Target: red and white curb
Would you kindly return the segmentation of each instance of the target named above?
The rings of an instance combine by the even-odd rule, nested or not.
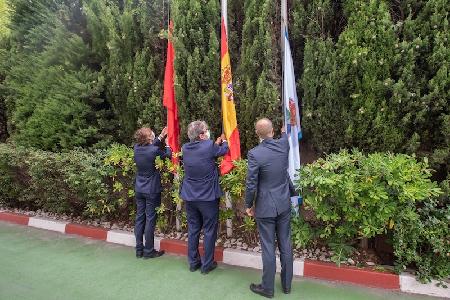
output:
[[[361,269],[354,267],[343,266],[339,267],[331,263],[296,259],[294,262],[294,275],[332,281],[342,282],[356,284],[364,286],[394,290],[410,293],[441,297],[450,299],[450,290],[437,286],[437,280],[427,284],[423,284],[417,281],[414,276],[405,273],[400,275],[390,273],[374,271],[370,269]],[[17,214],[5,211],[0,211],[0,221],[4,221],[17,224],[69,234],[73,234],[117,244],[133,247],[135,246],[135,238],[133,234],[125,231],[115,230],[107,230],[103,228],[83,225],[40,218]],[[215,260],[230,265],[258,269],[262,269],[262,265],[261,254],[250,252],[233,249],[224,249],[221,247],[216,247],[215,256]],[[156,236],[155,241],[155,249],[160,250],[164,250],[169,253],[181,255],[187,255],[187,243],[183,241],[157,238]],[[280,263],[277,257],[277,271],[280,272]],[[203,252],[202,245],[199,252]]]

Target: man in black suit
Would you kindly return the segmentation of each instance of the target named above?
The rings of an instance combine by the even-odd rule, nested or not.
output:
[[[255,128],[260,141],[259,145],[249,151],[248,156],[248,171],[246,185],[246,211],[249,216],[255,216],[262,246],[263,274],[261,284],[251,284],[250,289],[255,293],[270,298],[274,296],[274,282],[276,270],[275,241],[275,235],[277,236],[280,253],[281,269],[281,281],[284,294],[290,293],[293,274],[293,256],[291,240],[291,204],[290,197],[296,194],[295,190],[288,174],[288,166],[289,144],[287,136],[282,129],[282,135],[280,139],[273,139],[274,132],[272,122],[265,118],[257,122]]]

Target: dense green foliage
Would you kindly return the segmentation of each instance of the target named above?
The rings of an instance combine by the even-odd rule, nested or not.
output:
[[[9,21],[9,8],[8,4],[6,0],[0,0],[0,13],[1,11],[0,18],[0,37],[4,37],[4,36],[8,35],[9,31],[8,25]]]
[[[342,151],[337,154],[332,154],[300,169],[301,180],[296,183],[305,200],[306,208],[312,210],[315,216],[314,227],[317,231],[315,234],[335,249],[351,252],[350,245],[354,245],[358,239],[369,238],[385,233],[392,235],[392,239],[397,270],[401,271],[408,266],[415,266],[420,279],[425,281],[431,278],[445,279],[450,273],[450,250],[449,235],[450,205],[448,197],[448,182],[444,182],[442,191],[430,178],[431,174],[427,161],[419,162],[413,157],[405,154],[383,154],[377,153],[365,155],[357,151]],[[311,229],[300,223],[294,230],[294,242],[301,244],[308,240],[304,237],[312,234]],[[339,262],[343,259],[339,257],[335,262]]]
[[[139,125],[146,124],[159,129],[163,124],[161,81],[163,66],[163,58],[165,41],[158,36],[160,32],[165,26],[165,1],[135,1],[127,0],[121,5],[114,1],[102,0],[100,1],[85,1],[84,10],[86,17],[87,30],[91,36],[92,49],[95,54],[95,58],[101,68],[100,77],[103,81],[106,101],[111,107],[110,113],[114,116],[115,124],[106,119],[102,127],[114,129],[113,141],[129,141],[133,132]]]
[[[447,279],[450,275],[450,243],[449,239],[450,235],[450,206],[447,189],[446,195],[440,201],[436,200],[431,200],[423,203],[423,206],[418,209],[411,205],[399,212],[392,239],[394,248],[394,254],[397,258],[396,263],[396,270],[399,272],[403,271],[406,267],[414,264],[417,269],[416,273],[421,281],[426,282],[431,278],[435,278],[443,280]]]
[[[443,180],[448,172],[449,158],[449,62],[450,52],[449,9],[448,1],[437,0],[423,1],[385,1],[381,0],[359,1],[347,0],[342,5],[331,1],[297,1],[293,11],[293,35],[298,42],[298,68],[302,75],[299,86],[299,95],[303,94],[303,126],[306,138],[320,152],[332,152],[344,148],[356,147],[365,151],[390,151],[412,153],[429,157],[432,167],[438,170],[437,177]]]
[[[220,2],[213,0],[194,0],[190,1],[176,0],[172,2],[172,16],[175,26],[174,34],[175,38],[174,43],[176,59],[175,67],[176,77],[176,98],[178,102],[181,130],[185,133],[188,124],[194,120],[205,120],[216,135],[221,131],[220,100]],[[187,141],[187,134],[182,134],[182,140]]]
[[[279,31],[273,30],[279,25],[273,23],[277,16],[276,1],[268,0],[250,0],[245,2],[244,8],[245,18],[243,22],[242,37],[241,56],[237,70],[236,91],[239,103],[237,110],[239,118],[238,123],[243,133],[241,142],[244,149],[251,149],[257,142],[256,135],[253,134],[254,130],[254,125],[257,119],[263,117],[270,117],[274,122],[276,128],[280,128],[282,118],[281,109],[281,68],[278,38]]]
[[[17,144],[51,150],[73,149],[78,146],[103,146],[115,141],[129,142],[134,129],[145,123],[153,127],[162,127],[161,80],[163,65],[164,41],[158,35],[164,24],[163,2],[152,4],[146,1],[124,1],[121,5],[111,1],[35,1],[11,0],[10,4],[11,10],[10,34],[1,53],[2,67],[0,74],[4,74],[1,97],[7,101],[9,131]]]
[[[407,207],[423,201],[437,197],[440,191],[435,183],[430,180],[431,173],[426,163],[419,163],[412,157],[402,154],[395,155],[374,153],[367,156],[357,151],[351,152],[343,151],[337,154],[328,155],[326,159],[321,158],[314,163],[302,168],[300,174],[301,179],[296,183],[302,192],[307,207],[313,210],[317,219],[324,224],[323,230],[320,234],[321,238],[342,242],[350,242],[354,239],[364,237],[371,237],[385,232],[387,228],[392,227],[396,222],[396,216]]]

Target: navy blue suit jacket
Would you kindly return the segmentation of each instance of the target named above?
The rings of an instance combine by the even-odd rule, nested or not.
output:
[[[211,140],[204,140],[202,141],[196,141],[187,143],[182,146],[182,160],[184,168],[184,176],[180,191],[180,197],[185,201],[213,201],[223,196],[223,194],[219,184],[219,179],[218,168],[216,164],[216,158],[225,155],[228,151],[228,145],[226,141],[221,145],[217,145]]]
[[[248,170],[246,184],[246,206],[249,208],[255,204],[255,217],[260,218],[275,217],[284,212],[291,209],[291,204],[290,197],[297,195],[288,173],[288,168],[289,142],[286,134],[282,134],[281,139],[266,139],[248,152]]]
[[[166,146],[165,151],[160,149],[161,142],[158,137],[153,144],[146,145],[142,146],[138,145],[135,145],[134,150],[134,160],[137,167],[137,171],[135,181],[135,192],[142,193],[150,194],[155,193],[160,193],[162,189],[161,182],[160,172],[156,169],[155,164],[155,160],[158,156],[163,159],[171,157],[172,153],[170,148]]]

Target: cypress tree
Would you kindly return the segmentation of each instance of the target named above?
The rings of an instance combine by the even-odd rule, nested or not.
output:
[[[63,1],[53,1],[41,0],[32,2],[21,0],[13,0],[11,4],[11,27],[9,59],[6,79],[3,83],[3,88],[6,92],[6,100],[7,108],[10,113],[10,124],[16,141],[20,144],[37,147],[44,149],[56,150],[78,146],[91,145],[96,142],[96,135],[98,131],[98,126],[94,111],[94,107],[102,102],[99,96],[101,92],[96,72],[89,69],[85,62],[89,61],[90,51],[82,37],[74,31],[82,20],[73,19],[74,12],[80,9],[80,2],[67,4]]]
[[[339,76],[340,80],[336,84],[341,92],[340,100],[354,117],[342,121],[345,131],[344,139],[347,147],[357,147],[365,151],[392,151],[398,149],[402,142],[402,136],[400,130],[395,126],[391,126],[397,121],[395,112],[391,110],[391,93],[393,81],[392,68],[394,64],[395,45],[397,41],[387,5],[383,0],[358,1],[348,0],[345,7],[349,16],[347,27],[339,37],[337,45]]]
[[[9,48],[7,36],[9,35],[9,30],[8,26],[9,22],[9,8],[8,3],[4,0],[0,0],[0,11],[2,12],[0,16],[0,142],[5,142],[8,136],[7,130],[6,107],[4,94],[1,87],[6,75],[5,70],[6,72],[7,53],[8,53],[7,49]]]
[[[306,142],[313,145],[318,152],[329,152],[344,147],[344,128],[342,120],[348,119],[348,114],[340,99],[340,92],[336,84],[339,80],[336,49],[334,41],[338,39],[338,32],[343,29],[343,23],[342,8],[336,2],[327,0],[319,1],[297,1],[293,4],[290,32],[295,47],[294,52],[297,74],[301,75],[297,88],[299,97],[302,103],[302,126]]]
[[[220,19],[220,10],[219,1],[211,0],[173,0],[170,5],[174,24],[175,70],[176,74],[175,87],[176,98],[178,105],[182,140],[187,141],[186,129],[189,122],[196,120],[205,120],[211,128],[212,134],[217,136],[222,132],[220,92],[220,49],[219,45]]]
[[[148,125],[159,130],[163,123],[161,80],[163,72],[164,41],[160,39],[158,35],[165,23],[165,12],[162,8],[168,5],[165,1],[138,1],[126,0],[120,5],[116,1],[101,0],[97,1],[88,1],[85,9],[88,20],[88,27],[91,34],[95,51],[101,64],[101,72],[105,79],[106,100],[111,107],[115,118],[109,125],[117,130],[116,140],[128,143],[131,139],[133,131],[139,126]]]
[[[283,117],[281,107],[282,103],[281,96],[281,67],[279,45],[279,22],[276,22],[277,18],[277,12],[276,5],[279,5],[278,1],[264,0],[247,0],[244,5],[245,17],[243,26],[240,64],[237,71],[236,90],[239,96],[238,109],[238,122],[241,129],[241,141],[244,151],[254,147],[257,142],[257,139],[254,133],[254,124],[257,119],[263,117],[269,117],[274,123],[275,128],[280,128]]]
[[[305,137],[318,151],[328,153],[341,148],[345,148],[345,125],[352,116],[348,111],[342,100],[342,95],[337,84],[339,78],[336,48],[334,44],[330,38],[323,40],[319,38],[308,38],[304,50],[304,70],[301,83],[304,92],[303,101],[303,129],[305,132]]]
[[[403,130],[405,138],[404,151],[417,153],[430,157],[433,167],[439,171],[437,175],[441,180],[449,173],[450,151],[450,121],[449,112],[450,92],[450,79],[449,75],[450,69],[450,45],[449,10],[448,1],[442,0],[430,0],[411,3],[403,9],[408,13],[406,19],[399,24],[399,34],[402,40],[398,47],[398,81],[395,87],[393,97],[397,105],[396,109],[401,117],[400,125]]]

